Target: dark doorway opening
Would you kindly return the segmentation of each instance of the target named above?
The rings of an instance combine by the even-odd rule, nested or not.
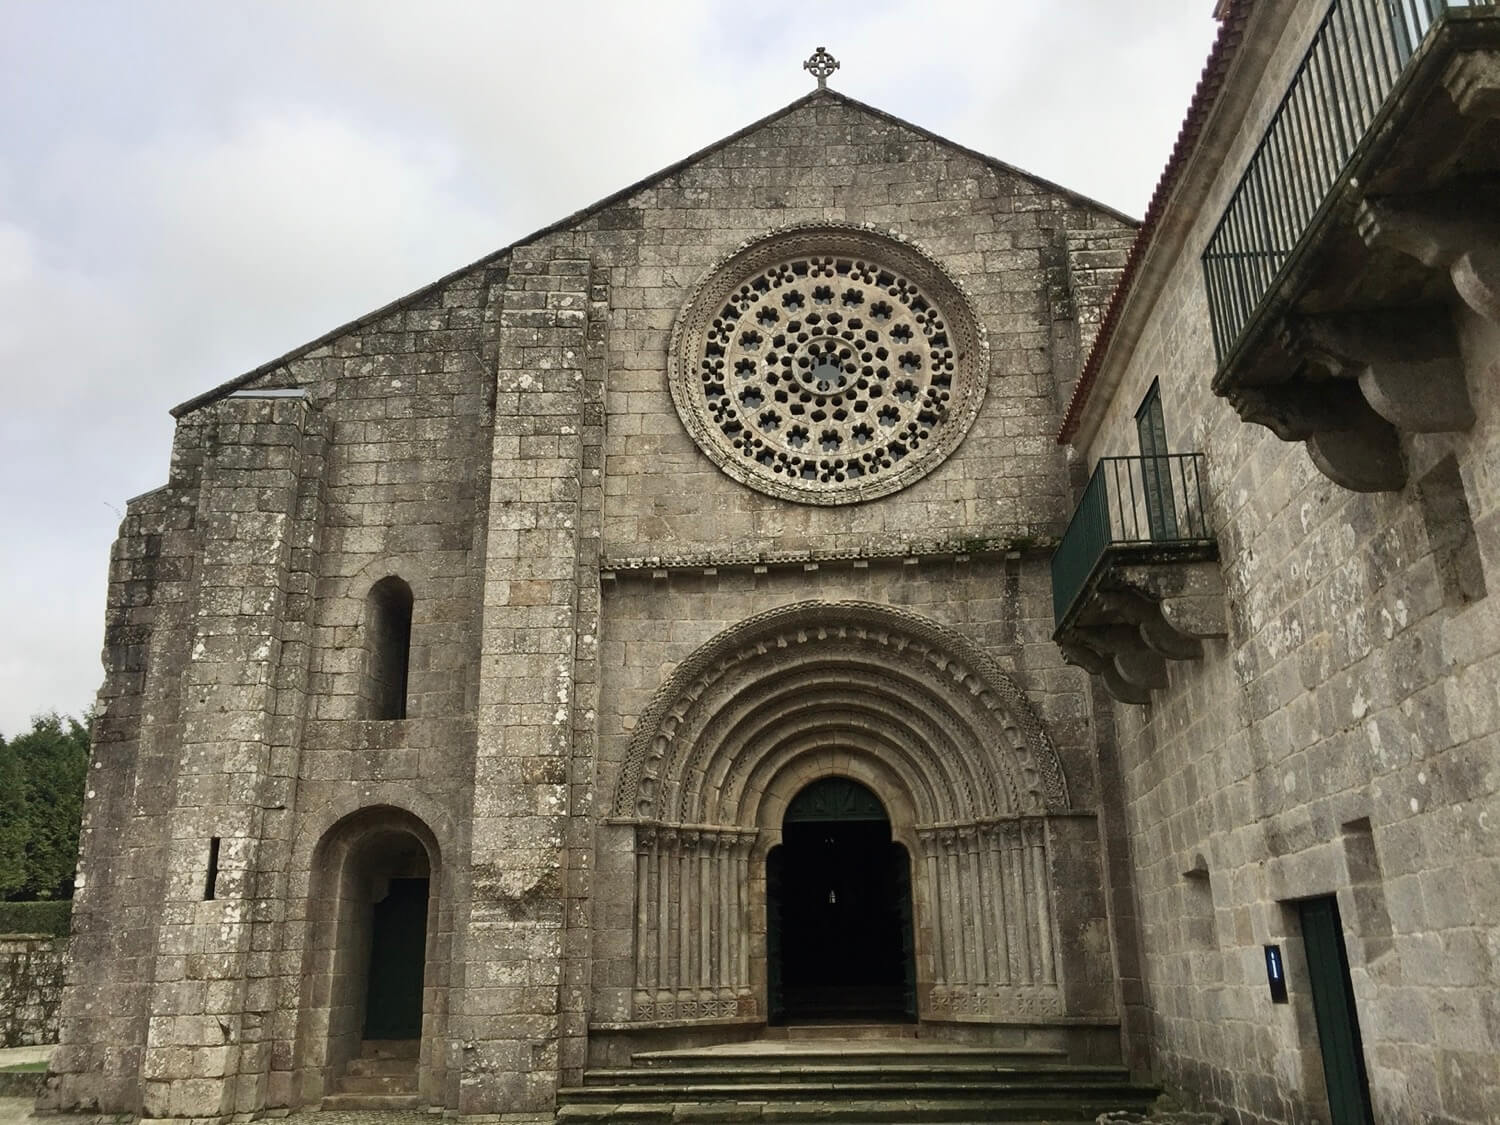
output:
[[[429,882],[428,878],[390,878],[386,895],[373,904],[364,1038],[368,1040],[415,1040],[421,1035]]]
[[[823,1021],[907,1021],[916,1017],[909,860],[904,846],[892,841],[890,824],[880,800],[864,786],[844,778],[825,778],[803,789],[789,806],[783,823],[782,842],[767,858],[769,1016],[772,1023]]]
[[[1336,898],[1328,896],[1298,901],[1298,907],[1330,1109],[1332,1125],[1374,1125],[1354,995]]]

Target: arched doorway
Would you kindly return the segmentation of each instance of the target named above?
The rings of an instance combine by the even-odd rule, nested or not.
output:
[[[365,981],[365,1010],[363,1032],[364,1040],[413,1040],[420,1039],[430,874],[426,855],[416,838],[402,834],[372,859],[367,885],[369,898],[369,961]]]
[[[445,949],[436,921],[442,870],[437,842],[427,825],[405,810],[378,805],[353,812],[329,828],[311,854],[299,1053],[302,1094],[308,1101],[339,1090],[346,1076],[364,1076],[374,1065],[409,1077],[413,1092],[434,1096],[442,1076],[436,1035],[441,1035]]]
[[[640,717],[620,768],[614,809],[632,832],[607,848],[610,878],[633,884],[632,969],[607,1000],[642,1025],[786,1018],[785,872],[809,869],[788,848],[787,810],[810,784],[837,776],[878,793],[891,838],[905,846],[908,864],[893,864],[892,880],[907,873],[914,912],[916,1010],[920,1021],[1007,1024],[1016,1019],[1087,1015],[1113,969],[1108,943],[1076,941],[1061,947],[1056,935],[1106,934],[1101,904],[1102,871],[1094,822],[1074,813],[1059,758],[1020,688],[986,653],[960,634],[908,611],[863,603],[810,602],[778,607],[725,630],[674,669]],[[1072,1010],[1065,971],[1077,982]],[[833,851],[869,852],[857,843]]]
[[[849,778],[832,776],[807,784],[788,805],[783,819],[781,844],[767,854],[767,969],[770,1022],[915,1020],[916,1016],[915,961],[912,920],[910,865],[905,847],[892,839],[890,819],[874,792]]]

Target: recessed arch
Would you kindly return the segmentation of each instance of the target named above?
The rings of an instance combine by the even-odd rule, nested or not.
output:
[[[401,1041],[417,1051],[416,1093],[436,1099],[443,1083],[441,1041],[446,1009],[442,968],[450,954],[441,917],[444,904],[444,852],[438,835],[422,817],[395,804],[369,803],[330,811],[316,840],[300,839],[298,849],[308,862],[305,931],[302,940],[301,992],[296,1056],[302,1097],[312,1102],[331,1090],[368,1041]]]
[[[790,732],[839,716],[903,733],[934,779],[933,790],[959,805],[947,810],[957,818],[1061,812],[1070,807],[1065,777],[1055,751],[1021,691],[990,656],[956,631],[909,611],[867,602],[809,601],[772,609],[726,630],[691,654],[665,681],[641,717],[622,768],[614,805],[614,815],[663,822],[710,822],[734,801],[731,796],[758,754],[774,751]]]
[[[888,812],[888,842],[902,849],[913,940],[914,993],[920,1018],[1061,1014],[1052,871],[1054,824],[1074,815],[1059,758],[1017,685],[976,643],[914,612],[865,602],[809,601],[772,609],[726,630],[697,649],[665,680],[639,720],[614,792],[615,817],[633,825],[635,900],[635,982],[630,1001],[633,1020],[658,1022],[744,1017],[768,1011],[775,969],[768,957],[768,892],[787,806],[807,785],[838,776],[866,786]]]

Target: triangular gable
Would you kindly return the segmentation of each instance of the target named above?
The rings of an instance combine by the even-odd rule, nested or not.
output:
[[[1107,205],[1000,160],[957,143],[934,132],[826,87],[812,91],[774,112],[652,174],[429,283],[249,371],[171,408],[171,415],[178,418],[227,395],[349,333],[372,324],[462,276],[500,260],[515,249],[578,224],[639,193],[657,185],[698,162],[809,105],[827,102],[843,105],[910,132],[997,171],[1024,180],[1133,227],[1140,222]]]

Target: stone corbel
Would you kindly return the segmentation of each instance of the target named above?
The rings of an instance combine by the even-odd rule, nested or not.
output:
[[[1233,388],[1227,396],[1243,420],[1265,426],[1284,441],[1304,441],[1313,464],[1328,478],[1346,489],[1363,492],[1398,491],[1405,486],[1407,476],[1396,428],[1372,409],[1355,381],[1346,379],[1310,380],[1298,379],[1285,382]]]
[[[1399,430],[1422,433],[1467,430],[1476,420],[1451,317],[1444,308],[1413,308],[1289,318],[1282,331],[1286,349],[1332,376],[1353,378],[1372,409]]]
[[[1500,50],[1468,50],[1455,55],[1443,77],[1443,84],[1459,111],[1466,116],[1484,119],[1500,118]]]
[[[1356,230],[1369,247],[1404,253],[1432,269],[1446,270],[1459,297],[1474,311],[1494,323],[1500,324],[1500,217],[1496,213],[1494,181],[1467,181],[1434,191],[1410,196],[1367,198],[1359,204],[1356,214]]]
[[[1175,638],[1174,643],[1190,655],[1172,659],[1191,659],[1201,656],[1201,640],[1227,637],[1226,594],[1221,568],[1216,560],[1200,560],[1167,565],[1134,565],[1118,568],[1113,579],[1115,583],[1139,592],[1139,596],[1153,605],[1160,620],[1152,625],[1156,637],[1169,630]],[[1165,655],[1172,655],[1163,648],[1157,649]],[[1143,639],[1151,645],[1152,639],[1143,635]]]
[[[1109,693],[1120,702],[1139,704],[1149,702],[1151,691],[1167,686],[1166,660],[1191,660],[1202,656],[1202,639],[1226,636],[1223,579],[1216,560],[1119,565],[1090,597],[1085,625],[1074,625],[1059,642],[1066,661],[1101,677]]]
[[[1116,667],[1113,656],[1094,647],[1103,639],[1093,636],[1095,630],[1075,630],[1078,635],[1075,639],[1060,642],[1060,648],[1065,661],[1090,673],[1101,677],[1110,695],[1120,702],[1138,704],[1148,703],[1151,697],[1150,688],[1132,683],[1121,675]]]

